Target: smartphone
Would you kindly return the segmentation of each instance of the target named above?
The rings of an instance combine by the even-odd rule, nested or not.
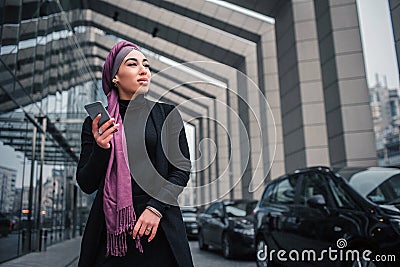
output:
[[[84,107],[88,113],[92,120],[99,114],[101,114],[101,117],[98,124],[99,127],[106,122],[111,118],[109,114],[103,105],[100,101],[96,101],[96,102],[85,105]]]

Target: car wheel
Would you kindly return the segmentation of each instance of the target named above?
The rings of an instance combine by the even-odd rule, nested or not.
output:
[[[198,236],[198,240],[199,248],[202,250],[207,250],[208,248],[208,246],[209,245],[205,244],[203,235],[201,231],[199,231]]]
[[[265,249],[267,246],[267,245],[264,239],[257,239],[256,244],[256,262],[258,267],[270,267],[274,265],[270,263],[268,257],[268,251],[265,251]],[[260,256],[259,254],[260,252]],[[262,252],[264,253],[261,253]]]
[[[232,249],[231,243],[229,239],[229,237],[226,233],[223,235],[222,242],[222,251],[224,258],[228,259],[232,259],[234,255]]]

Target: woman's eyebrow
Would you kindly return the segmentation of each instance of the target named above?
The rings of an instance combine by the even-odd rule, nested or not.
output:
[[[136,58],[129,58],[127,59],[126,59],[125,63],[130,60],[138,61],[137,60]]]
[[[138,61],[137,58],[132,58],[134,57],[130,58],[129,58],[125,60],[125,63],[130,60],[133,60],[137,62]],[[148,62],[148,61],[145,57],[143,60],[144,63],[145,61]]]

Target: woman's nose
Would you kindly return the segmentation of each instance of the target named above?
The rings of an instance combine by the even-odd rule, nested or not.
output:
[[[141,65],[140,74],[142,75],[146,75],[147,73],[146,67],[142,66]]]

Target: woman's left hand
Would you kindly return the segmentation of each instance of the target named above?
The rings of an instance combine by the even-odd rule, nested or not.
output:
[[[135,240],[138,233],[141,238],[144,235],[150,235],[148,242],[151,242],[154,238],[157,232],[158,226],[159,226],[160,218],[155,214],[151,211],[147,209],[145,209],[137,221],[134,227],[132,235]]]

